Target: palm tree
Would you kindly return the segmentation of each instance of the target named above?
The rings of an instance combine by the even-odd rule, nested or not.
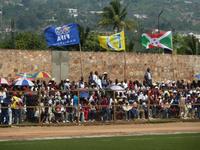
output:
[[[123,29],[125,28],[127,29],[131,29],[133,28],[135,24],[132,20],[128,20],[126,19],[127,13],[127,7],[122,7],[120,0],[112,0],[109,6],[103,8],[103,12],[102,17],[99,23],[99,25],[104,26],[112,26],[113,30],[118,32]]]

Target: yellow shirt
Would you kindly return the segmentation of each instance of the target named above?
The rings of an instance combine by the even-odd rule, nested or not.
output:
[[[12,102],[11,107],[13,109],[19,109],[19,98],[17,96],[13,96],[12,98]]]

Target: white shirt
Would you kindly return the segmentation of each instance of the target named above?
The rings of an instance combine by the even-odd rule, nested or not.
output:
[[[93,74],[93,82],[94,80],[97,85],[98,83],[98,76],[95,74]]]
[[[101,79],[98,78],[97,83],[97,85],[100,86],[98,87],[102,89],[102,83]]]
[[[128,84],[124,82],[123,81],[123,86],[125,89],[128,88]]]
[[[147,72],[148,79],[151,80],[152,79],[151,74],[150,72]]]

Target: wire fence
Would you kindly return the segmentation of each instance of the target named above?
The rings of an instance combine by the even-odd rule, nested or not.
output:
[[[10,103],[1,100],[0,111],[0,122],[1,126],[14,125],[43,125],[60,124],[64,125],[88,123],[98,123],[115,122],[119,121],[128,122],[136,120],[166,119],[200,119],[200,103],[182,102],[178,101],[178,103],[172,103],[164,101],[159,101],[151,102],[149,97],[145,100],[131,100],[126,97],[120,96],[119,91],[115,91],[105,90],[101,91],[97,90],[93,90],[79,89],[80,90],[66,91],[48,91],[26,92],[21,92],[21,101],[17,101],[10,97],[11,100]]]

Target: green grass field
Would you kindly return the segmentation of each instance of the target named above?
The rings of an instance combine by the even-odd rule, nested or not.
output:
[[[134,136],[129,136],[115,137],[93,138],[78,138],[72,139],[52,140],[46,140],[24,141],[12,141],[0,142],[0,149],[3,150],[63,150],[117,150],[200,150],[200,133],[195,133],[197,134],[187,134],[165,135],[156,135]]]

